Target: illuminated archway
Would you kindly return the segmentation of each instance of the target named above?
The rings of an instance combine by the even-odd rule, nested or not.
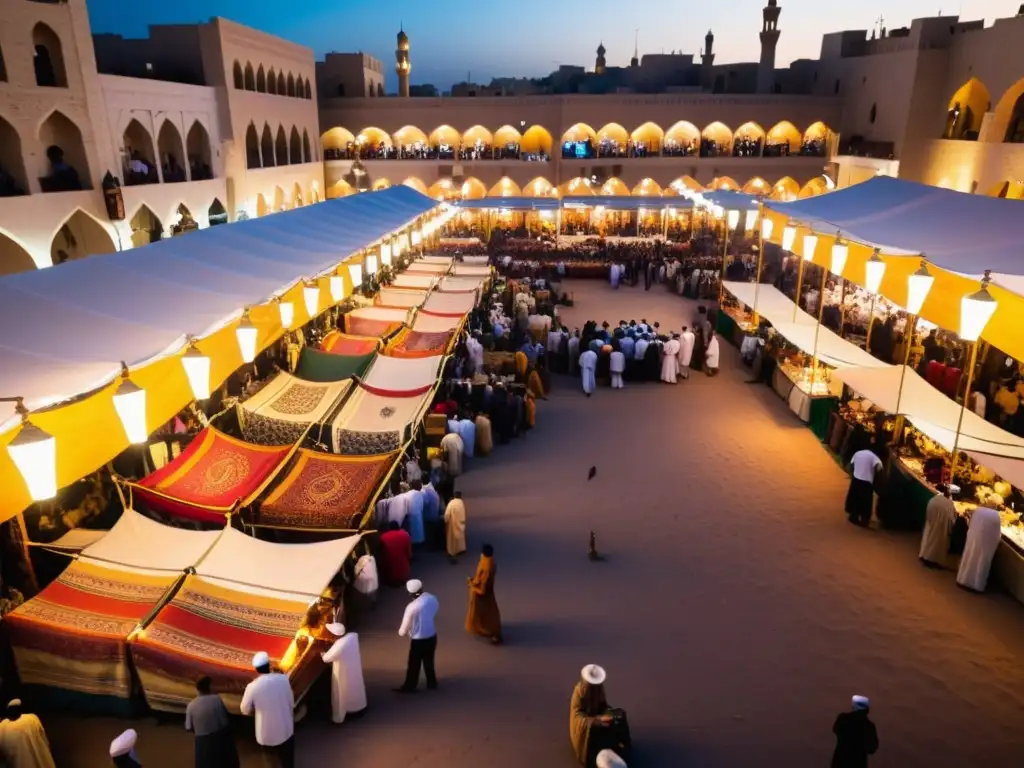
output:
[[[355,151],[356,139],[354,135],[346,129],[341,127],[334,127],[324,133],[320,138],[324,160],[331,160],[347,158]]]
[[[989,192],[989,196],[1005,199],[1019,200],[1024,199],[1024,183],[1017,181],[1003,181],[993,187]]]
[[[440,156],[447,157],[453,157],[460,147],[460,135],[454,128],[448,125],[442,125],[435,129],[429,136],[429,145],[431,149],[439,153]]]
[[[824,122],[818,121],[809,126],[803,135],[800,150],[801,155],[825,157],[828,153],[828,146],[831,130]]]
[[[733,132],[724,123],[717,121],[705,127],[701,133],[702,143],[701,154],[707,156],[714,156],[727,155],[731,153]]]
[[[487,194],[487,187],[478,179],[474,177],[470,177],[464,180],[459,190],[460,198],[466,200],[472,200],[484,198]]]
[[[943,138],[961,140],[977,140],[984,114],[990,109],[991,98],[988,90],[980,80],[972,77],[954,93],[947,106],[947,114]]]
[[[603,184],[600,189],[599,194],[607,196],[630,196],[630,189],[622,180],[616,177],[612,177]]]
[[[699,129],[692,123],[685,121],[680,121],[675,124],[665,133],[663,154],[674,156],[681,156],[694,155],[698,153],[701,136]]]
[[[0,231],[0,275],[12,274],[36,269],[36,263],[27,250],[13,238]]]
[[[409,187],[418,191],[423,194],[428,194],[428,188],[421,180],[415,177],[409,177],[402,182],[402,185]]]
[[[1007,90],[1000,99],[995,108],[992,134],[1005,143],[1024,143],[1024,77]]]
[[[756,195],[763,195],[768,193],[770,189],[769,184],[762,178],[758,176],[752,178],[743,186],[742,191],[745,193]]]
[[[800,191],[800,185],[792,178],[787,176],[778,180],[772,187],[770,198],[781,201],[792,201],[796,199]]]
[[[722,176],[720,177],[716,177],[711,183],[708,188],[715,191],[738,191],[740,187],[734,179],[728,176]]]
[[[589,125],[582,123],[577,123],[569,128],[562,136],[561,141],[563,145],[567,143],[586,142],[588,139],[592,144],[596,144],[597,140],[597,134]]]
[[[51,261],[55,265],[93,255],[111,253],[117,250],[108,230],[96,219],[79,208],[62,223],[52,238],[50,250]],[[143,205],[131,220],[133,227],[139,221],[146,221],[151,225],[137,242],[134,230],[132,236],[133,245],[146,244],[161,237],[163,233],[162,227],[149,208]]]
[[[390,188],[392,185],[388,179],[384,178],[381,178],[374,181],[371,187],[371,191],[378,191]]]
[[[557,187],[558,197],[571,196],[592,196],[595,194],[590,180],[582,177],[576,177],[565,182]]]
[[[263,194],[261,193],[256,196],[256,217],[262,217],[266,215],[270,212],[269,207]]]
[[[798,197],[802,199],[815,196],[822,194],[828,190],[828,185],[822,176],[818,176],[811,179],[799,192]]]
[[[291,208],[297,208],[302,207],[304,203],[302,191],[300,184],[297,182],[293,184],[290,200]]]
[[[682,195],[684,190],[688,190],[692,192],[700,192],[704,191],[704,187],[691,177],[687,175],[684,175],[671,182],[670,185],[663,190],[663,195]]]
[[[506,176],[501,179],[487,191],[487,197],[517,197],[523,194],[522,189],[512,180]]]
[[[664,131],[655,123],[649,121],[636,128],[630,135],[630,140],[639,154],[659,154],[664,141],[665,135]]]
[[[439,201],[450,201],[459,199],[461,190],[460,186],[456,185],[451,178],[443,178],[432,184],[428,191],[429,196]]]
[[[504,125],[495,132],[493,136],[493,145],[497,154],[503,159],[514,159],[518,157],[521,148],[522,136],[518,130],[509,125]]]
[[[343,179],[340,179],[326,189],[326,199],[332,199],[346,197],[350,195],[355,194],[356,190],[347,182]]]
[[[526,130],[522,135],[520,142],[521,153],[550,156],[553,148],[553,138],[549,132],[541,126],[537,125],[533,125]]]
[[[284,191],[281,186],[275,186],[273,202],[273,212],[280,212],[285,209],[285,196]]]
[[[360,157],[373,158],[386,154],[387,150],[391,149],[393,145],[391,137],[384,131],[378,128],[372,126],[363,129],[356,135],[355,140],[358,153]]]
[[[801,135],[798,129],[789,121],[781,121],[772,127],[767,134],[765,154],[769,156],[782,156],[799,152],[801,145]]]
[[[662,189],[659,184],[652,179],[645,178],[632,188],[632,195],[637,196],[660,196],[662,193]]]
[[[430,147],[428,136],[420,129],[411,125],[406,125],[396,131],[393,137],[394,146],[398,148],[399,158],[424,158]]]
[[[750,121],[738,127],[733,137],[733,155],[743,157],[760,156],[765,137],[764,129],[756,122]]]
[[[487,129],[480,125],[474,125],[462,134],[460,141],[461,146],[468,149],[477,147],[489,150],[494,144],[494,136]]]
[[[163,237],[164,231],[163,224],[148,206],[143,203],[129,220],[131,231],[131,241],[134,247],[138,247],[158,241]]]
[[[542,177],[536,177],[522,188],[522,194],[526,197],[550,197],[557,194],[557,190],[553,186],[550,181]]]
[[[609,123],[602,127],[597,133],[598,152],[602,155],[618,156],[626,153],[629,141],[629,135],[625,128],[617,123]]]

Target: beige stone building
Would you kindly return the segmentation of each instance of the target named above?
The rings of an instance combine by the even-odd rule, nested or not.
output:
[[[93,41],[84,0],[53,2],[0,0],[0,274],[50,265],[82,256],[129,248],[194,229],[321,200],[323,189],[313,51],[219,18],[204,24],[153,28],[150,38],[133,41],[103,34]],[[120,183],[124,218],[111,220],[104,197],[104,180]]]

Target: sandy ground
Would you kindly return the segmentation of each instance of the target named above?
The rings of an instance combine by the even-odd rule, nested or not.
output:
[[[832,752],[831,722],[854,693],[870,696],[882,746],[871,766],[1020,766],[1024,677],[1017,644],[1024,635],[1024,607],[1002,594],[977,596],[957,589],[952,573],[927,570],[916,562],[917,537],[853,528],[841,513],[847,478],[814,437],[767,388],[747,385],[735,350],[723,344],[723,372],[716,380],[700,376],[678,386],[636,385],[584,399],[575,382],[557,378],[551,401],[539,403],[538,429],[487,459],[477,459],[460,484],[468,503],[470,551],[455,567],[438,555],[421,555],[413,568],[440,600],[438,667],[442,690],[405,697],[390,692],[401,680],[407,643],[396,635],[405,597],[386,593],[360,635],[371,711],[362,720],[334,727],[317,711],[298,730],[299,766],[569,768],[574,764],[568,741],[568,700],[580,667],[589,662],[607,666],[609,700],[629,713],[637,755],[631,766],[825,766]],[[661,290],[611,289],[604,283],[576,281],[568,323],[647,317],[674,328],[691,318],[695,305]],[[464,634],[465,586],[482,542],[494,544],[507,645],[498,649]],[[103,766],[106,744],[126,723],[102,719],[48,719],[59,766]],[[139,758],[148,767],[190,765],[190,740],[177,723],[140,723]],[[593,528],[608,561],[594,564],[586,559],[587,534]],[[244,765],[260,765],[246,736]],[[585,482],[591,464],[599,468],[595,481]]]

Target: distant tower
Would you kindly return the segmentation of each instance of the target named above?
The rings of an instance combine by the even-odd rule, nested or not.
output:
[[[770,93],[774,88],[774,81],[776,49],[780,34],[777,25],[781,9],[777,4],[777,0],[768,0],[767,6],[763,8],[763,27],[760,33],[761,49],[761,54],[758,73],[758,83],[757,92],[762,93]]]
[[[715,55],[713,51],[714,35],[710,29],[705,37],[705,46],[701,55],[702,66],[701,73],[701,84],[703,89],[708,90],[712,89],[714,80],[713,75],[713,66]]]
[[[606,50],[602,41],[597,49],[597,56],[595,64],[595,74],[602,75],[606,73],[606,57],[605,59]]]
[[[411,70],[409,51],[409,38],[400,27],[400,31],[397,36],[396,61],[396,70],[398,77],[398,93],[399,97],[409,97],[410,91],[409,75]]]
[[[639,66],[638,47],[638,30],[635,34],[635,44],[633,57],[631,58],[630,65],[631,68],[636,68]]]

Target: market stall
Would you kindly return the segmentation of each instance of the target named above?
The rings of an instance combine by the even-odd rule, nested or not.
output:
[[[334,453],[353,455],[383,454],[398,450],[411,438],[413,430],[419,423],[429,403],[434,387],[433,383],[416,388],[396,389],[386,389],[373,387],[361,383],[356,385],[352,394],[331,425]]]
[[[301,350],[295,376],[307,382],[339,382],[348,378],[361,375],[371,363],[376,353],[375,349],[359,354],[348,354],[334,351],[328,352],[305,346]],[[380,339],[373,339],[379,343]]]
[[[344,397],[351,385],[348,379],[329,382],[308,381],[281,371],[253,396],[237,405],[236,410],[241,433],[246,443],[269,446],[291,445],[300,441],[313,425],[322,421]]]
[[[437,280],[437,275],[419,274],[411,274],[405,272],[397,274],[391,283],[391,287],[421,290],[427,291],[432,290]]]
[[[476,305],[478,297],[475,293],[452,293],[436,292],[431,294],[423,305],[421,314],[435,314],[463,316],[472,311]]]
[[[393,333],[408,321],[410,314],[410,310],[405,308],[394,308],[379,306],[370,306],[352,310],[344,315],[345,331],[350,334],[368,336],[385,337]]]
[[[382,306],[404,308],[415,308],[421,306],[422,304],[430,294],[428,290],[417,290],[400,288],[384,287],[378,293],[375,298],[375,303]]]
[[[374,336],[360,336],[343,333],[336,329],[328,332],[321,341],[320,346],[321,351],[339,355],[354,356],[360,356],[373,353],[381,347],[381,338]]]
[[[428,386],[434,386],[440,376],[444,358],[440,355],[407,359],[378,355],[362,380],[366,385],[382,390],[417,389]]]

